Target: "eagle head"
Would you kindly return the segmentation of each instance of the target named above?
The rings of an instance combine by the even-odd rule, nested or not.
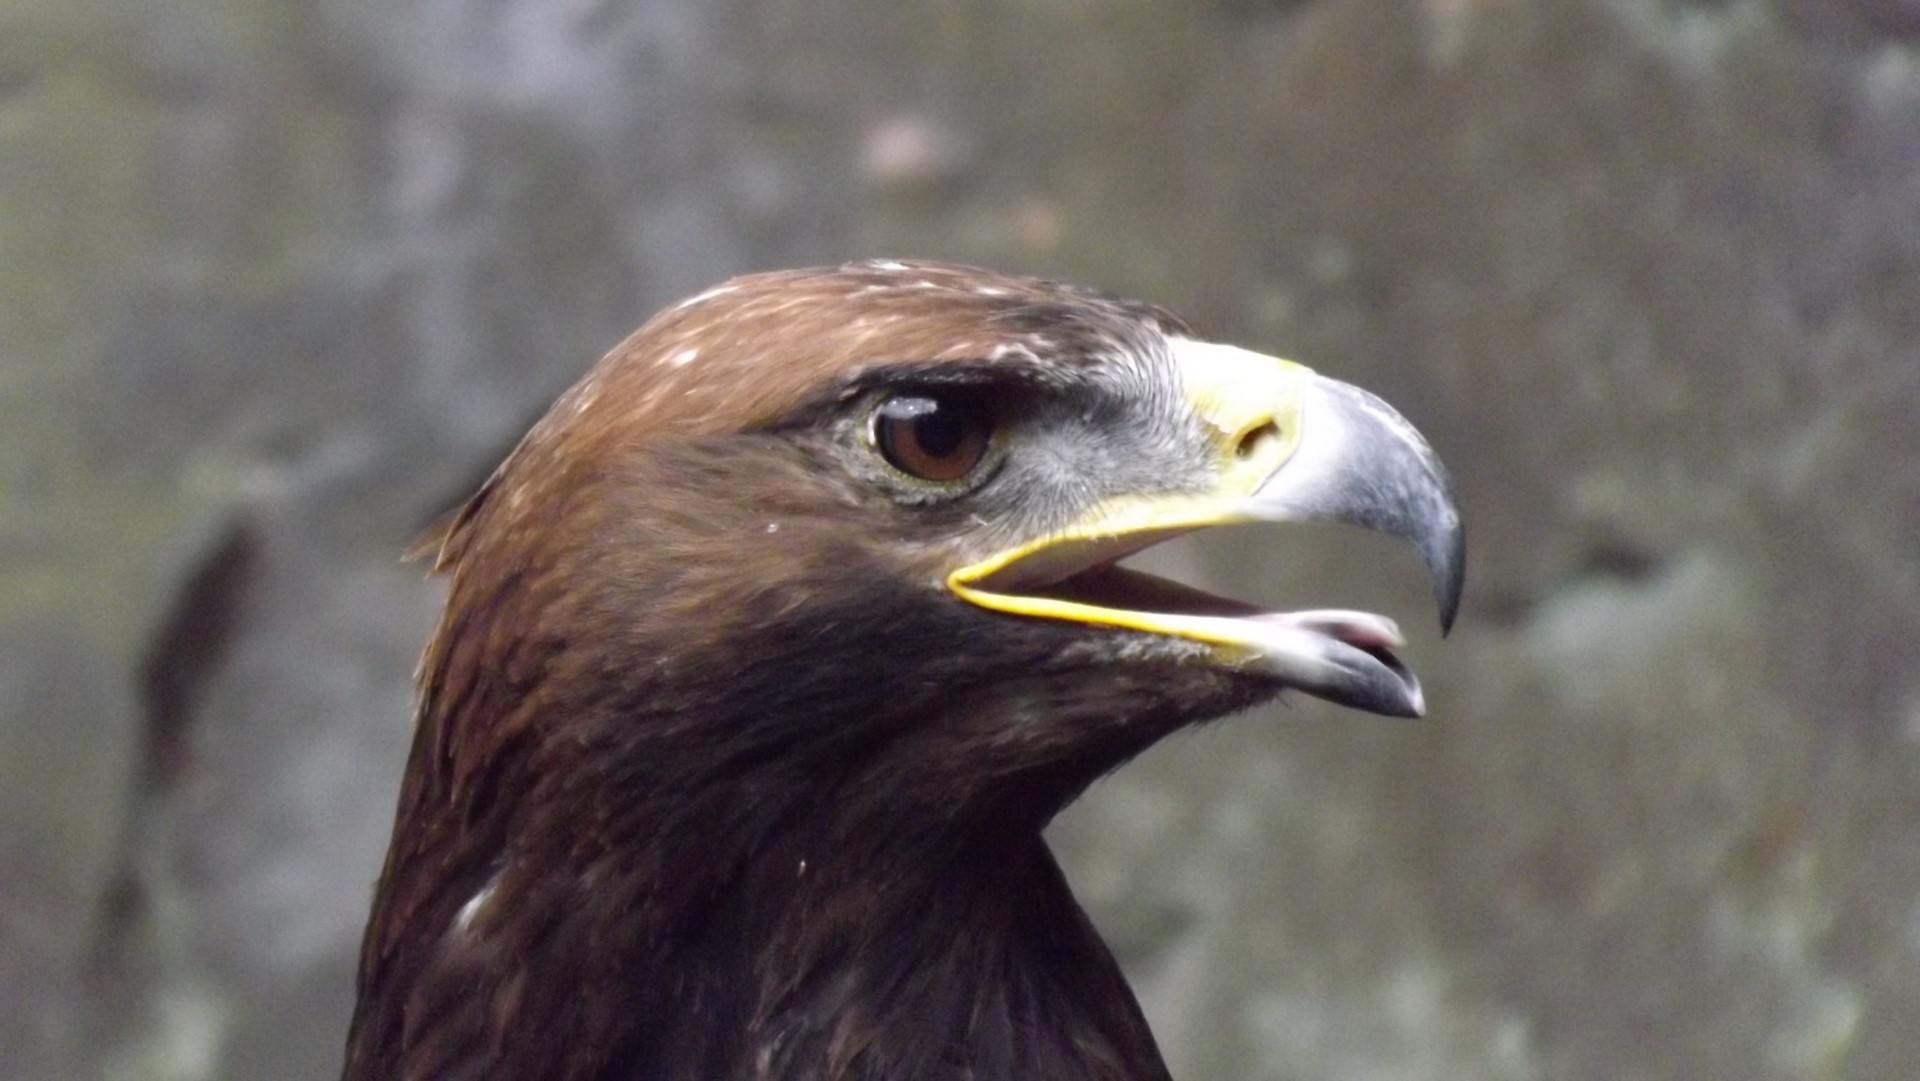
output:
[[[1463,535],[1445,470],[1415,428],[1377,397],[1292,362],[1201,339],[1168,311],[1073,286],[931,263],[874,262],[736,278],[659,313],[567,391],[456,517],[436,563],[451,579],[445,614],[423,662],[419,729],[365,953],[349,1076],[452,1075],[460,1069],[538,1076],[828,1077],[1159,1076],[1150,1036],[1039,842],[1041,827],[1096,778],[1176,729],[1295,691],[1376,713],[1418,716],[1424,704],[1390,619],[1355,611],[1274,612],[1122,567],[1121,560],[1167,538],[1228,523],[1336,520],[1405,537],[1430,568],[1444,629],[1462,589]]]

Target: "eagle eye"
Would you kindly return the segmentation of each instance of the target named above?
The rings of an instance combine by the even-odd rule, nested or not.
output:
[[[993,420],[982,404],[958,397],[929,392],[901,393],[882,400],[872,413],[872,441],[885,462],[901,472],[923,481],[946,484],[964,480],[986,456],[993,438]]]

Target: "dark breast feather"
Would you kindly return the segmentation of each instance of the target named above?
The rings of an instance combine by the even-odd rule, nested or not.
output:
[[[1039,833],[1046,820],[1095,777],[1177,725],[1163,675],[1101,674],[1097,693],[1044,699],[1079,744],[1009,744],[1003,733],[1033,724],[1035,689],[981,676],[993,664],[1010,673],[1033,651],[1017,628],[955,642],[954,599],[932,595],[899,506],[858,506],[820,456],[788,438],[737,439],[885,361],[980,361],[1023,334],[1100,344],[1106,326],[1134,328],[1171,316],[1061,287],[942,266],[874,266],[746,278],[658,315],[566,393],[455,519],[436,564],[451,580],[445,613],[423,660],[417,729],[359,967],[346,1081],[529,1079],[568,1081],[1013,1081],[1162,1081],[1167,1073],[1121,972],[1072,897]],[[1091,724],[1121,701],[1135,719],[1126,726]],[[768,557],[768,524],[778,525],[779,557]],[[875,338],[860,317],[898,330]]]

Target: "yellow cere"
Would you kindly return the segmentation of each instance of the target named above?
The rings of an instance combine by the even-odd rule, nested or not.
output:
[[[1233,346],[1177,339],[1172,348],[1181,373],[1184,395],[1198,416],[1214,429],[1224,464],[1221,491],[1243,496],[1252,494],[1297,447],[1301,430],[1300,413],[1304,390],[1315,374],[1304,365]],[[1271,424],[1271,437],[1254,434]]]

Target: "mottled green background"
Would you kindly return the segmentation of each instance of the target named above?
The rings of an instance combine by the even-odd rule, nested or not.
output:
[[[655,307],[737,270],[883,254],[947,258],[1067,277],[1170,304],[1216,337],[1295,357],[1384,393],[1427,431],[1457,473],[1473,544],[1468,600],[1454,638],[1437,641],[1416,560],[1391,544],[1340,532],[1216,536],[1154,557],[1257,600],[1387,609],[1412,628],[1433,717],[1406,725],[1302,703],[1178,738],[1096,789],[1054,831],[1080,893],[1123,957],[1182,1079],[1905,1079],[1920,1061],[1920,4],[1907,0],[1067,0],[906,4],[885,0],[171,0],[0,0],[0,1076],[7,1078],[329,1078],[337,1069],[357,936],[407,739],[410,670],[438,594],[395,557],[415,530],[479,479],[550,396]]]

